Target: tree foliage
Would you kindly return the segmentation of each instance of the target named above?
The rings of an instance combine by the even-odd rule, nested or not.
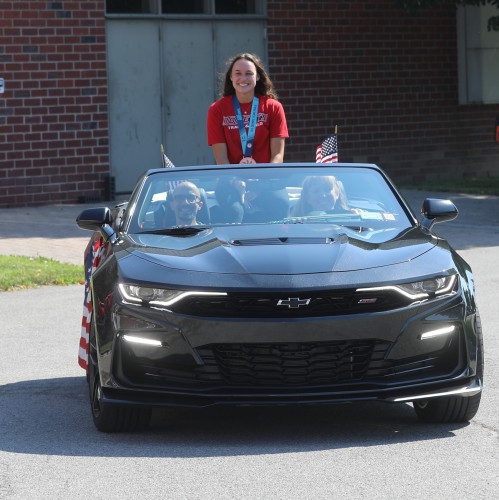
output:
[[[410,14],[414,15],[425,9],[447,4],[452,4],[464,6],[468,5],[470,6],[493,5],[499,10],[499,0],[396,0],[396,4],[401,8]],[[489,18],[487,27],[489,31],[499,31],[499,15]]]

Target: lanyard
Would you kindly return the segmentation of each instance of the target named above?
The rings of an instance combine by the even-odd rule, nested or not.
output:
[[[232,99],[241,140],[243,155],[245,157],[252,157],[252,148],[254,140],[258,113],[259,100],[256,96],[253,98],[248,132],[247,134],[240,105],[237,97],[233,94]]]

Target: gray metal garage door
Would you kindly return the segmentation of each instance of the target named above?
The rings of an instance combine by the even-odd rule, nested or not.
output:
[[[110,19],[107,23],[109,94],[109,115],[111,172],[115,179],[117,194],[130,192],[140,174],[146,169],[160,166],[160,144],[164,144],[168,156],[177,165],[213,163],[213,156],[206,140],[206,115],[209,105],[217,98],[219,89],[219,74],[223,72],[227,58],[244,51],[256,53],[266,62],[265,22],[261,19],[235,20],[212,20]]]

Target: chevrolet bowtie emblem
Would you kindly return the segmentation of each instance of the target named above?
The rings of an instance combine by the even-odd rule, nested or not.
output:
[[[309,305],[311,300],[310,298],[306,299],[302,299],[295,297],[291,298],[285,299],[280,299],[277,304],[277,306],[286,306],[291,309],[292,308],[298,308],[302,306],[307,306]]]

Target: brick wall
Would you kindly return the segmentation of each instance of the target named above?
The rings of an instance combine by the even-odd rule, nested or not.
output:
[[[438,177],[499,175],[499,145],[494,140],[494,122],[499,113],[499,105],[458,106],[455,9],[450,6],[413,18],[394,8],[395,1],[267,0],[268,21],[269,70],[286,110],[291,137],[286,147],[286,161],[313,161],[316,144],[338,124],[340,161],[378,162],[396,180],[414,181]],[[77,202],[82,198],[104,198],[105,181],[109,174],[105,22],[104,17],[105,1],[0,1],[0,77],[5,78],[6,90],[0,97],[0,207]]]
[[[455,7],[433,9],[415,19],[394,8],[395,0],[360,1],[268,0],[269,71],[285,108],[291,136],[286,149],[286,161],[314,161],[315,145],[338,124],[340,161],[376,162],[396,180],[414,181],[438,177],[499,175],[499,144],[494,141],[494,123],[499,111],[499,105],[458,106],[457,43]]]
[[[60,202],[77,202],[82,196],[95,197],[102,196],[109,167],[107,104],[106,46],[105,42],[104,1],[0,1],[0,76],[5,79],[5,93],[0,94],[0,207],[18,206]]]

